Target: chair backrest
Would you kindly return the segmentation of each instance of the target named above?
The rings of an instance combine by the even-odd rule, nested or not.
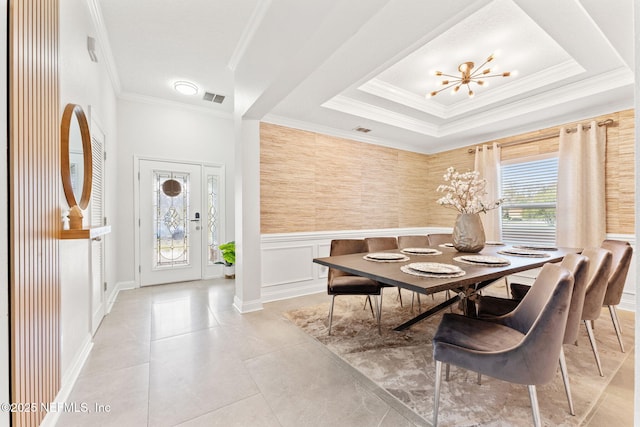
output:
[[[608,284],[603,303],[605,305],[617,305],[620,303],[632,258],[633,250],[631,246],[628,242],[616,240],[604,240],[601,247],[612,252],[612,269],[611,274],[608,280]]]
[[[366,251],[369,252],[374,252],[381,251],[398,248],[398,242],[396,237],[374,237],[370,238],[366,238],[364,239]]]
[[[336,239],[331,241],[330,256],[345,255],[357,253],[362,253],[366,252],[365,243],[363,239]],[[328,275],[328,283],[330,284],[334,277],[351,275],[348,273],[337,269],[329,268]]]
[[[427,236],[429,240],[430,246],[440,245],[441,244],[448,243],[452,243],[453,239],[452,234],[440,233],[436,233],[432,234],[428,234]]]
[[[419,248],[431,246],[427,235],[407,235],[405,236],[398,236],[398,248],[402,249],[407,248]]]
[[[582,254],[588,257],[590,261],[585,298],[582,316],[582,320],[594,320],[599,317],[611,271],[612,255],[610,251],[602,248],[584,248]]]
[[[503,317],[504,324],[525,334],[529,333],[531,329],[548,303],[557,286],[560,281],[565,280],[565,276],[570,278],[572,290],[574,280],[570,271],[563,267],[549,263],[544,265],[531,288],[526,294],[518,306],[510,313]],[[565,318],[561,331],[565,331],[566,327],[566,315]],[[569,299],[567,299],[567,307],[568,309]],[[565,337],[563,333],[561,338]]]
[[[516,350],[524,361],[523,365],[519,365],[512,370],[510,381],[522,384],[541,385],[550,382],[556,376],[557,366],[567,321],[574,280],[571,272],[560,266],[552,264],[546,264],[543,268],[534,285],[513,314],[520,326],[525,327],[529,325],[523,340],[518,346]]]
[[[567,254],[559,265],[571,272],[574,278],[574,285],[571,299],[563,343],[568,344],[575,343],[580,329],[580,322],[581,322],[588,276],[589,260],[586,256],[577,254]]]

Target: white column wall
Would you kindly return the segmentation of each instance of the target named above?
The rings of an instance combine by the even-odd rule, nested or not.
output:
[[[92,117],[99,122],[106,136],[106,151],[114,156],[117,151],[116,126],[116,95],[102,57],[100,46],[96,46],[99,62],[92,62],[87,50],[87,36],[96,37],[97,30],[94,26],[86,0],[65,0],[60,2],[60,32],[59,61],[60,115],[67,103],[79,104],[87,114],[89,121]],[[91,343],[90,321],[91,317],[89,247],[89,240],[60,241],[61,318],[61,358],[62,388],[57,398],[63,399],[70,389],[90,349]],[[108,160],[105,164],[105,175],[107,192],[105,196],[106,217],[112,221],[116,207],[116,197],[113,190],[117,173],[115,161]],[[105,256],[108,291],[115,289],[115,252],[112,235],[107,235]],[[61,189],[60,216],[70,208]]]
[[[258,120],[248,120],[237,117],[235,123],[235,151],[236,155],[235,174],[236,182],[235,186],[236,244],[236,294],[234,298],[234,305],[237,310],[243,313],[262,309],[261,294],[261,262],[262,258],[261,249],[260,220],[260,125]]]

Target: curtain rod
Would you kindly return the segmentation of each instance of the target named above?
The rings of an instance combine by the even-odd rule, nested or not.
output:
[[[554,138],[559,136],[559,133],[548,133],[534,137],[506,142],[498,145],[498,147],[503,147],[517,145],[539,141]],[[604,120],[597,123],[598,126],[608,126],[616,122],[612,119],[609,118]],[[565,129],[566,133],[572,133],[577,131],[577,127]],[[477,149],[473,148],[469,148],[467,153],[475,153]],[[586,125],[583,125],[583,129],[587,130],[591,128],[590,124]],[[488,146],[488,150],[492,148],[491,146]],[[482,150],[482,147],[479,147],[480,151]]]

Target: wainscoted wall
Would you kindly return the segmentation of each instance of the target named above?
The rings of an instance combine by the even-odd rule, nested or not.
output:
[[[354,230],[296,233],[262,234],[261,240],[262,256],[262,300],[265,302],[313,293],[326,291],[327,268],[314,263],[312,258],[329,256],[331,239],[358,239],[369,237],[409,235],[424,235],[430,233],[446,233],[451,232],[451,228],[434,228],[416,227],[412,228],[380,229]]]
[[[262,249],[262,299],[268,301],[325,290],[326,284],[326,270],[312,263],[312,257],[328,255],[330,239],[439,232],[450,232],[457,212],[436,205],[439,194],[435,192],[447,167],[453,166],[461,170],[474,169],[474,155],[467,152],[471,146],[430,155],[417,154],[264,123],[261,127],[261,215]],[[634,223],[634,116],[633,109],[578,121],[584,123],[612,118],[616,123],[607,129],[606,191],[607,202],[607,231],[609,238],[626,240],[635,246]],[[502,160],[558,151],[558,137],[545,140],[502,148]],[[629,275],[623,298],[623,308],[635,309],[635,265]],[[502,139],[495,142],[503,143],[560,131],[560,126]],[[564,125],[574,127],[577,122]]]
[[[440,227],[423,227],[419,228],[335,231],[323,232],[262,234],[261,239],[262,261],[262,301],[266,302],[326,291],[327,268],[314,263],[312,258],[329,256],[331,239],[358,239],[368,237],[410,235],[423,235],[431,233],[450,233],[452,228]],[[634,259],[630,268],[620,308],[635,311],[635,298],[636,268]],[[516,274],[512,280],[522,283],[534,283],[538,269]],[[636,248],[635,236],[627,234],[608,234],[606,238],[627,241],[634,247],[634,258]]]

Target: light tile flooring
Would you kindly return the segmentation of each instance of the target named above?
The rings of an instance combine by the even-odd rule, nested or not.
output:
[[[266,304],[263,311],[241,315],[232,308],[234,289],[232,280],[217,280],[156,286],[121,292],[110,314],[106,316],[94,339],[94,347],[67,402],[85,403],[90,412],[63,413],[57,423],[58,427],[75,426],[390,426],[398,427],[428,424],[370,381],[283,318],[281,313],[295,308],[329,301],[324,293]],[[588,426],[617,425],[633,425],[633,356],[631,356],[607,389],[598,405],[588,418]],[[109,411],[95,411],[99,405],[109,405]]]

